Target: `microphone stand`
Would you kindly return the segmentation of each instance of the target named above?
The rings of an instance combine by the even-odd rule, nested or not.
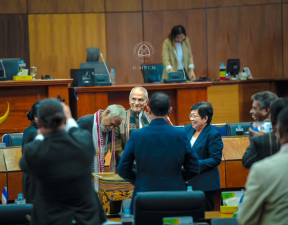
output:
[[[112,79],[110,73],[108,69],[105,61],[101,52],[100,51],[100,55],[101,57],[107,72],[108,73],[110,82],[112,82]]]

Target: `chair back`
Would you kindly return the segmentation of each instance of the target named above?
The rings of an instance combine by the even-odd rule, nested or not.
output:
[[[87,58],[86,62],[98,62],[99,60],[100,51],[99,48],[95,47],[90,47],[88,48],[87,49]]]
[[[219,132],[221,136],[227,136],[227,125],[226,123],[223,123],[219,124],[212,124],[213,127]]]
[[[6,147],[15,146],[22,146],[23,134],[24,133],[7,133],[2,136],[2,143],[5,143]]]
[[[162,78],[164,67],[164,65],[162,64],[142,64],[141,67],[141,71],[143,76],[144,82],[145,83],[160,83],[162,82]]]
[[[138,192],[135,198],[134,207],[135,221],[135,225],[145,225],[147,224],[151,225],[162,224],[164,217],[173,217],[188,216],[192,217],[194,221],[198,221],[200,219],[204,219],[205,215],[205,201],[204,192],[200,191],[160,191],[156,192]]]
[[[33,204],[9,204],[5,205],[0,205],[0,222],[1,224],[10,225],[28,225],[31,218]]]
[[[211,225],[239,225],[239,222],[238,224],[237,218],[219,218],[215,219],[212,219],[211,221]]]

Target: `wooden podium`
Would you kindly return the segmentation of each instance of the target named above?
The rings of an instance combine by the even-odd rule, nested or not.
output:
[[[53,97],[61,96],[61,98],[65,98],[65,102],[69,104],[68,86],[72,83],[72,79],[53,79],[49,80],[43,80],[21,81],[0,81],[0,118],[7,112],[9,103],[9,113],[7,118],[0,125],[0,139],[4,133],[12,133],[23,132],[25,128],[29,126],[30,122],[27,118],[27,113],[35,102],[46,98]]]

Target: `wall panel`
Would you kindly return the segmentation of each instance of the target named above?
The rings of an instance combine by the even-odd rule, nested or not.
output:
[[[142,83],[143,79],[140,68],[141,62],[134,54],[134,48],[139,44],[137,43],[142,42],[142,16],[140,12],[139,13],[135,12],[135,13],[106,13],[107,29],[107,51],[108,61],[109,68],[114,67],[116,74],[116,83]]]
[[[187,9],[198,8],[202,8],[206,7],[206,0],[183,0],[179,1],[171,0],[156,0],[158,1],[152,0],[143,0],[143,7],[144,11],[149,11],[154,10],[152,11],[159,10],[168,10]]]
[[[104,12],[104,0],[27,0],[29,13],[83,13],[100,12]]]
[[[1,0],[0,3],[0,14],[22,14],[27,13],[26,0]]]
[[[0,15],[0,29],[1,33],[0,38],[0,58],[20,58],[25,60],[28,67],[29,65],[29,50],[28,27],[28,22],[27,15],[23,14],[19,15]]]
[[[212,7],[235,6],[252,5],[262,4],[266,4],[281,3],[281,0],[232,0],[234,1],[228,0],[207,0],[207,7]]]
[[[208,22],[207,20],[208,28],[207,32],[208,38],[208,73],[210,78],[218,78],[219,74],[219,66],[221,62],[225,62],[226,65],[227,58],[239,58],[241,62],[241,68],[244,66],[249,67],[254,77],[260,78],[281,76],[282,72],[281,61],[282,63],[282,42],[281,23],[281,5],[275,4],[273,5],[268,5],[256,6],[213,9],[208,9]]]
[[[168,36],[173,26],[180,24],[184,26],[186,30],[187,35],[190,41],[195,67],[195,72],[197,77],[207,76],[207,48],[206,41],[207,43],[206,34],[206,23],[205,10],[201,9],[192,9],[194,10],[174,11],[152,12],[144,12],[144,40],[150,42],[153,46],[155,50],[155,54],[152,60],[156,63],[162,62],[162,48],[163,42]]]
[[[142,0],[109,0],[105,0],[106,10],[104,11],[109,12],[119,12],[136,11],[142,11]]]
[[[288,77],[288,63],[287,65],[288,59],[288,4],[283,4],[283,22],[282,26],[283,32],[283,66],[284,71],[282,72],[285,73],[281,76],[286,77]]]
[[[104,14],[63,14],[35,15],[29,14],[29,35],[30,41],[31,63],[32,64],[38,67],[38,72],[36,78],[40,78],[41,74],[49,74],[55,78],[70,78],[70,69],[80,67],[80,63],[85,62],[87,54],[86,51],[87,47],[99,47],[105,58],[106,55],[105,22],[105,18]]]

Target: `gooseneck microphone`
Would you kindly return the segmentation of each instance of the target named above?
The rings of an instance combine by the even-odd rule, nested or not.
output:
[[[4,72],[3,77],[4,78],[6,78],[6,73],[5,69],[2,58],[1,61],[0,59],[3,70],[3,74]]]
[[[107,73],[108,73],[110,82],[112,82],[111,76],[109,71],[107,67],[107,65],[105,61],[101,52],[100,51],[100,55],[106,69]]]

